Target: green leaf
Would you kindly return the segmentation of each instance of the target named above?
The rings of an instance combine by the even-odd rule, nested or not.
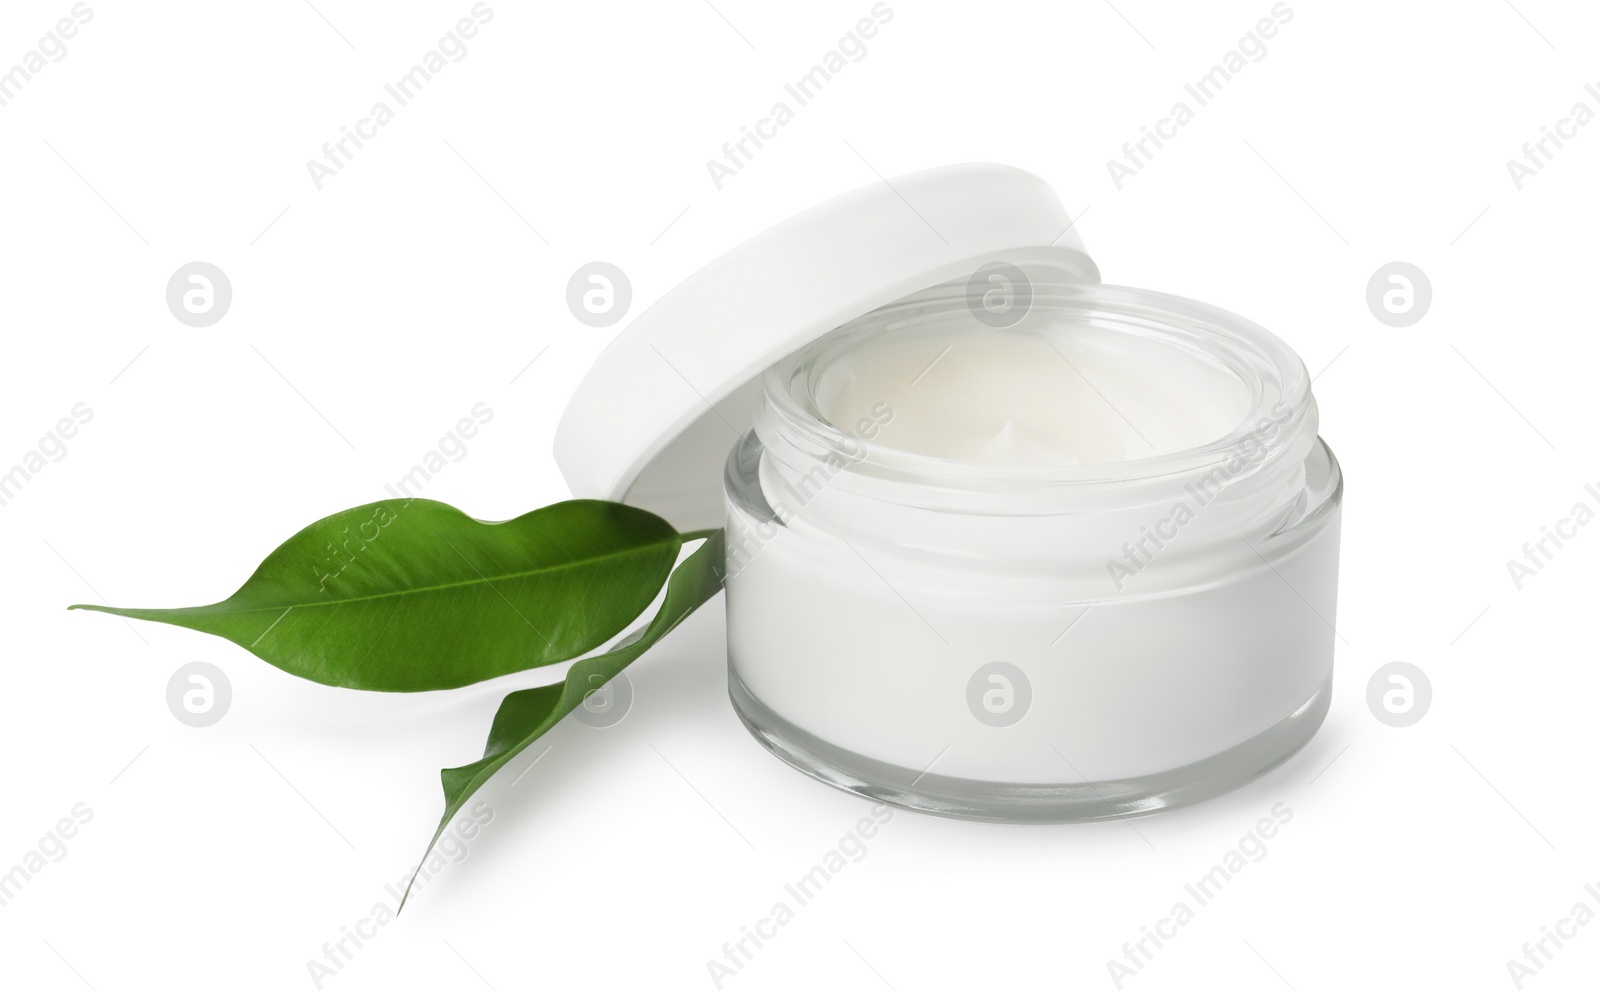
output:
[[[477,521],[445,503],[401,498],[356,507],[315,522],[276,548],[233,596],[212,605],[173,609],[128,609],[79,604],[71,607],[172,624],[224,637],[291,674],[332,686],[383,691],[423,691],[452,688],[579,656],[618,634],[649,605],[670,573],[684,539],[670,524],[649,512],[621,504],[591,500],[561,502],[497,524]]]
[[[474,763],[440,771],[446,806],[437,829],[424,852],[423,863],[453,818],[473,795],[497,771],[576,708],[591,694],[661,639],[720,590],[724,548],[723,530],[685,535],[687,540],[706,535],[707,541],[679,565],[669,579],[663,603],[652,621],[609,651],[574,663],[563,683],[514,692],[503,700],[492,722],[483,757]]]

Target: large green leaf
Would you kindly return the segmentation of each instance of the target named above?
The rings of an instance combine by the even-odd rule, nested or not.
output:
[[[501,523],[480,522],[445,504],[429,500],[385,500],[341,512],[311,524],[273,551],[235,594],[213,605],[173,609],[130,609],[85,605],[71,606],[176,625],[224,637],[291,674],[329,685],[379,691],[421,691],[451,688],[579,656],[618,634],[651,603],[670,572],[684,539],[670,524],[649,512],[617,503],[581,499],[558,503]]]
[[[601,687],[720,590],[724,548],[723,530],[710,531],[706,542],[679,565],[669,578],[662,606],[648,625],[641,628],[609,651],[574,663],[564,682],[515,692],[504,698],[491,725],[483,757],[474,763],[440,771],[446,804],[442,818],[422,857],[423,863],[452,819],[474,793],[500,769],[582,703],[589,693]]]

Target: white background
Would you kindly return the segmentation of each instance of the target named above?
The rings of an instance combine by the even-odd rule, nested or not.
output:
[[[80,801],[94,817],[0,912],[0,982],[13,988],[312,988],[306,963],[366,916],[414,862],[440,811],[438,768],[475,759],[499,697],[563,673],[541,670],[472,689],[406,698],[346,692],[299,681],[214,637],[63,609],[76,600],[162,607],[223,599],[280,540],[318,516],[377,498],[478,401],[495,417],[424,493],[486,519],[505,519],[567,495],[548,452],[563,401],[616,328],[583,327],[565,308],[565,283],[579,264],[603,258],[630,274],[637,311],[711,257],[803,206],[883,176],[964,160],[1011,162],[1056,183],[1108,280],[1191,296],[1240,312],[1286,337],[1314,372],[1326,436],[1347,472],[1336,694],[1328,725],[1292,762],[1224,799],[1135,823],[1050,827],[980,826],[901,813],[725,987],[1114,987],[1106,967],[1279,801],[1295,815],[1251,865],[1124,986],[1154,988],[1512,988],[1506,964],[1600,883],[1594,795],[1597,524],[1588,526],[1518,591],[1505,566],[1600,485],[1595,433],[1596,122],[1518,191],[1504,164],[1600,83],[1600,11],[1576,2],[1292,3],[1293,21],[1120,192],[1105,168],[1271,9],[1271,2],[892,3],[893,21],[720,192],[705,167],[870,10],[869,0],[827,0],[777,9],[745,0],[521,5],[492,0],[493,21],[319,192],[305,168],[471,8],[471,3],[299,2],[92,4],[93,20],[0,111],[0,295],[4,305],[0,470],[11,466],[80,401],[94,419],[0,511],[4,624],[0,872],[18,863]],[[726,702],[720,607],[714,603],[633,668],[634,708],[616,728],[563,724],[481,793],[495,814],[473,845],[323,987],[713,987],[705,966],[832,848],[869,806],[790,771],[748,738]],[[1433,709],[1413,728],[1388,728],[1366,709],[1366,682],[1381,663],[1417,663],[1433,680]],[[180,725],[164,702],[169,675],[196,659],[220,665],[233,684],[233,708],[213,728]],[[169,275],[201,259],[231,276],[233,308],[212,328],[181,325],[163,302]],[[1397,259],[1430,275],[1433,308],[1411,328],[1385,327],[1365,307],[1368,276]],[[72,4],[9,0],[0,11],[0,70],[24,56]],[[1524,987],[1588,987],[1600,969],[1600,923],[1588,924]]]

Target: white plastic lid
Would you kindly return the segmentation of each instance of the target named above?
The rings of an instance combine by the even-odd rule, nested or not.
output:
[[[932,169],[861,187],[798,214],[739,245],[697,272],[632,321],[603,352],[577,388],[556,431],[555,458],[575,497],[623,501],[651,510],[685,531],[723,525],[722,474],[729,451],[753,422],[760,403],[761,375],[774,362],[867,312],[928,287],[972,275],[980,266],[998,260],[1070,281],[1098,282],[1098,272],[1053,187],[1028,172],[999,164],[973,164]]]

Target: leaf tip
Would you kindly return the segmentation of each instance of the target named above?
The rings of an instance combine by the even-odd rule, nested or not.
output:
[[[397,918],[404,910],[415,882],[416,877],[420,870],[421,864],[415,872],[414,870],[396,910],[395,914]]]

